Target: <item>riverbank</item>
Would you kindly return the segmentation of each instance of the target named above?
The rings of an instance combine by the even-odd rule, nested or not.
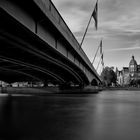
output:
[[[41,88],[33,87],[35,88],[25,87],[4,87],[0,88],[0,93],[16,94],[29,94],[42,95],[54,93],[57,93],[58,91],[58,89],[56,88],[50,88],[52,87],[45,88]]]
[[[140,91],[140,88],[132,87],[114,87],[104,88],[89,86],[86,87],[82,89],[76,88],[61,90],[57,87],[46,87],[40,88],[36,87],[32,88],[28,87],[6,87],[0,88],[0,93],[13,94],[18,94],[35,95],[40,95],[57,94],[96,94],[103,90],[125,90],[136,91]]]
[[[33,87],[35,88],[25,87],[1,87],[0,89],[0,93],[16,94],[27,94],[31,95],[29,94],[39,95],[54,94],[86,94],[84,93],[89,94],[94,94],[98,93],[101,89],[100,89],[96,87],[90,86],[88,86],[82,89],[76,88],[74,88],[61,90],[57,87],[45,87],[41,88]]]
[[[140,88],[136,87],[106,87],[108,88],[103,88],[103,90],[136,90],[140,91]]]

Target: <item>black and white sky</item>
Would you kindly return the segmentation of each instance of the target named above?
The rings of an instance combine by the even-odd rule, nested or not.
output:
[[[85,52],[91,61],[92,61],[95,54],[95,52],[99,44],[101,39],[103,39],[104,62],[106,66],[112,66],[117,67],[120,69],[125,66],[128,66],[132,55],[134,55],[137,62],[140,63],[140,0],[98,0],[98,29],[96,32],[94,24],[94,20],[91,21],[87,34],[82,47]],[[75,36],[79,42],[80,43],[82,39],[86,27],[89,19],[94,8],[96,1],[97,0],[52,0],[52,1],[56,7]],[[99,54],[94,65],[95,69],[97,67],[97,63],[99,60]]]

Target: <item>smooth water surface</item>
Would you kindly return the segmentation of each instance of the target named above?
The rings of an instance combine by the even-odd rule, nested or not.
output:
[[[123,91],[103,91],[97,94],[76,94],[78,95],[70,94],[57,94],[41,96],[29,96],[15,95],[9,96],[2,94],[0,96],[0,140],[38,140],[139,140],[140,138],[140,91]]]

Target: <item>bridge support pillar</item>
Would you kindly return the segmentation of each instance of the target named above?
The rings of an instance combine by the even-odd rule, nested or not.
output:
[[[84,83],[80,83],[79,86],[80,89],[83,89],[85,87]]]
[[[60,90],[71,89],[71,85],[70,82],[64,82],[66,83],[61,83],[59,86],[59,88]]]
[[[64,89],[68,90],[81,89],[82,89],[86,86],[85,85],[84,83],[79,83],[77,87],[76,85],[78,84],[75,85],[70,82],[66,82],[59,85],[59,87],[60,90],[66,90]]]
[[[48,87],[48,82],[44,82],[44,87]]]

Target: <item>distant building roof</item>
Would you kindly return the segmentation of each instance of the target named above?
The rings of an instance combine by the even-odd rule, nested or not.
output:
[[[134,60],[134,56],[132,56],[132,59],[130,61],[129,66],[132,65],[137,65],[137,63],[135,59]]]
[[[119,75],[122,74],[122,71],[118,71]]]
[[[126,72],[130,71],[129,70],[129,68],[127,67],[123,67],[123,71]]]
[[[123,67],[123,70],[129,70],[129,68],[127,67]]]

